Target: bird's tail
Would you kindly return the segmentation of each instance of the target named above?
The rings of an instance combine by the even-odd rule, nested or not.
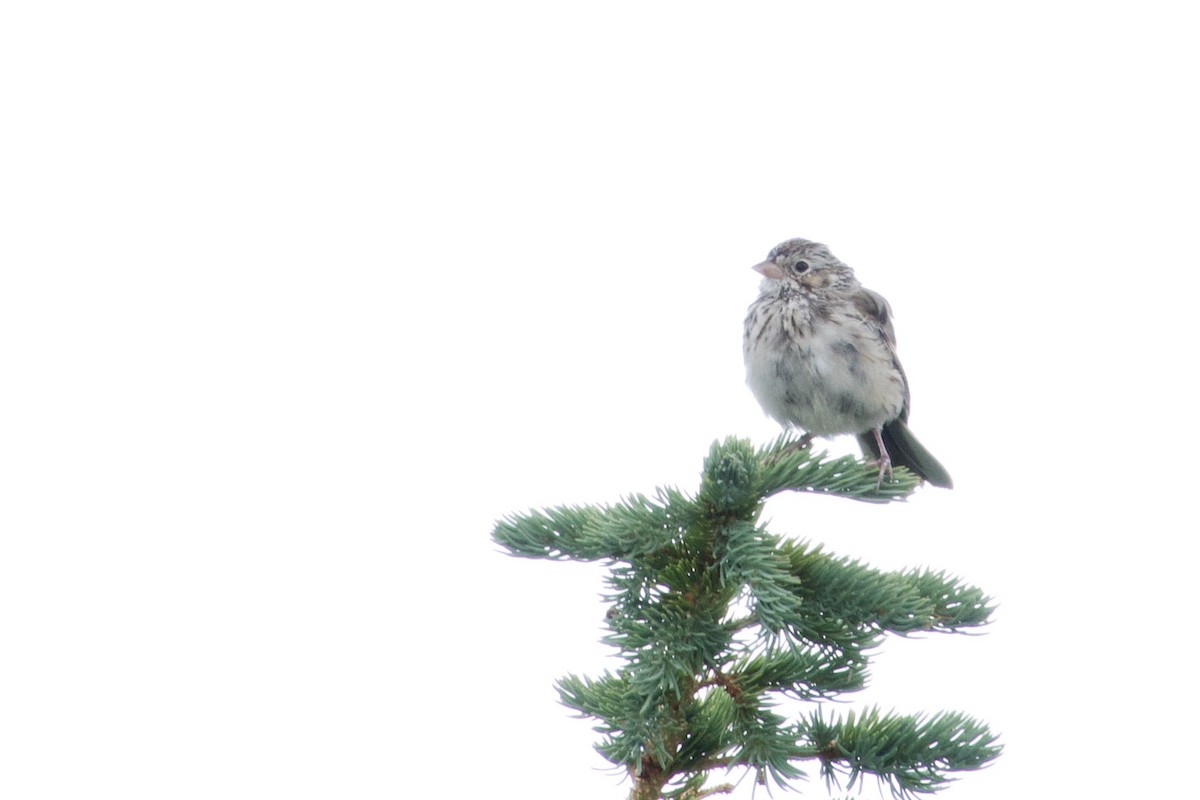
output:
[[[897,419],[885,424],[882,428],[882,439],[890,457],[893,466],[904,466],[932,485],[944,488],[952,488],[952,480],[945,468],[938,461],[913,435],[904,421]],[[857,436],[864,452],[877,459],[880,455],[873,430]]]

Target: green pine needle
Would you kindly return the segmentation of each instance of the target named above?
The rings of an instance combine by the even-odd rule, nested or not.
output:
[[[780,538],[758,524],[766,499],[787,490],[882,503],[906,499],[919,482],[903,468],[881,484],[877,468],[848,457],[830,459],[784,436],[760,449],[735,438],[712,443],[695,497],[674,488],[659,489],[651,496],[636,494],[610,505],[556,507],[507,516],[497,523],[492,536],[511,556],[608,562],[606,643],[616,649],[622,666],[593,679],[569,675],[557,683],[562,703],[595,722],[601,755],[633,776],[633,800],[673,797],[696,799],[729,790],[727,786],[705,788],[709,773],[740,768],[784,788],[803,775],[803,762],[817,759],[827,780],[845,779],[850,789],[866,774],[875,775],[899,796],[938,790],[957,772],[978,769],[1000,754],[996,739],[983,724],[961,714],[895,715],[868,709],[839,720],[825,720],[819,712],[793,722],[774,711],[779,699],[830,699],[864,686],[869,656],[884,634],[960,631],[986,625],[994,606],[984,592],[940,571],[918,569],[888,572],[821,551],[821,546]]]

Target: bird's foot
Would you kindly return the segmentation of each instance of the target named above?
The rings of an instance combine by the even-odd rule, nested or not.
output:
[[[787,453],[799,451],[810,446],[815,437],[815,435],[811,433],[805,433],[796,441],[792,443],[782,451]]]
[[[876,487],[877,491],[881,488],[885,473],[890,481],[894,480],[891,459],[883,440],[882,435],[881,428],[878,427],[873,430],[880,456],[873,464],[877,464],[879,468],[878,478]]]
[[[881,488],[885,474],[890,482],[894,480],[894,476],[892,468],[892,463],[890,458],[885,452],[882,458],[868,462],[872,466],[878,466],[878,476],[876,488],[878,490]]]
[[[810,446],[815,437],[814,434],[806,433],[797,440],[782,448],[764,463],[774,464],[784,457],[804,449]]]

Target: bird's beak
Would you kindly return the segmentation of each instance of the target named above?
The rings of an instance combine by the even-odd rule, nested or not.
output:
[[[765,261],[752,267],[756,271],[768,279],[779,280],[783,278],[783,272],[781,267],[772,261]]]

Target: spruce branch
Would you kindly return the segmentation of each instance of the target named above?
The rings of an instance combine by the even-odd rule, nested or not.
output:
[[[882,503],[905,499],[918,487],[920,479],[904,468],[896,468],[891,481],[878,486],[878,467],[846,455],[835,459],[828,459],[826,453],[812,454],[811,441],[801,446],[786,433],[758,450],[758,456],[762,464],[761,489],[765,498],[788,490],[792,491],[838,495],[865,502]]]
[[[982,767],[1000,752],[987,728],[962,714],[902,717],[870,710],[827,722],[819,712],[791,723],[776,710],[781,699],[819,700],[862,688],[866,679],[869,653],[885,634],[961,631],[987,624],[992,602],[979,590],[943,573],[925,569],[887,572],[823,552],[819,546],[782,539],[758,524],[766,499],[783,491],[814,492],[881,504],[905,499],[918,481],[901,469],[893,481],[878,487],[878,469],[853,459],[814,455],[808,443],[781,438],[761,449],[735,438],[712,444],[694,497],[674,488],[660,489],[652,496],[633,495],[611,505],[557,507],[508,516],[497,522],[492,538],[515,557],[609,562],[605,642],[618,650],[622,665],[593,679],[568,674],[557,683],[562,703],[596,722],[599,754],[631,774],[633,800],[692,799],[730,792],[729,783],[705,788],[713,771],[747,769],[760,781],[786,786],[804,775],[804,762],[818,761],[827,780],[846,775],[850,787],[865,774],[874,774],[899,794],[934,791],[949,780],[949,773]]]
[[[945,573],[925,569],[888,573],[868,567],[848,558],[832,556],[823,552],[820,545],[784,541],[779,547],[789,560],[790,570],[800,587],[799,593],[805,602],[819,605],[823,616],[844,620],[855,625],[869,625],[877,630],[903,634],[915,631],[932,630],[954,631],[986,624],[992,609],[991,600],[978,588],[962,585]]]
[[[873,707],[856,714],[851,710],[843,720],[825,720],[819,710],[799,726],[799,734],[820,754],[823,775],[831,784],[840,784],[839,775],[846,776],[846,789],[852,789],[863,774],[873,774],[889,786],[895,796],[904,797],[937,791],[949,782],[948,772],[976,770],[985,766],[999,755],[1001,748],[985,725],[962,713],[942,712],[931,715],[908,715],[886,714]]]

